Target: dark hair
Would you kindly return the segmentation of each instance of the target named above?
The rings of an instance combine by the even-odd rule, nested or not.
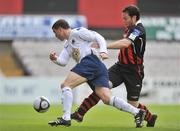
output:
[[[60,19],[58,20],[53,24],[52,29],[58,29],[60,27],[64,29],[69,29],[70,27],[67,21],[63,19]]]
[[[130,16],[132,16],[130,17],[136,16],[136,18],[137,22],[140,18],[140,12],[139,8],[134,5],[130,5],[130,6],[125,7],[122,12],[126,13]]]

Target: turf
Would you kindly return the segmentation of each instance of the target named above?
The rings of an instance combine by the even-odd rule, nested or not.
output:
[[[31,105],[0,105],[0,131],[133,131],[137,130],[148,131],[180,131],[180,105],[149,105],[150,110],[155,111],[158,115],[158,119],[155,127],[153,128],[149,128],[145,127],[137,129],[135,126],[134,119],[131,114],[125,113],[117,110],[117,109],[106,106],[97,106],[90,110],[85,117],[83,122],[82,123],[78,123],[74,121],[72,121],[72,126],[70,127],[60,127],[62,126],[55,127],[51,127],[46,123],[50,120],[54,120],[59,115],[61,115],[62,111],[60,107],[61,106],[51,106],[51,107],[48,112],[44,113],[38,113],[33,109]],[[76,108],[74,105],[74,109]]]

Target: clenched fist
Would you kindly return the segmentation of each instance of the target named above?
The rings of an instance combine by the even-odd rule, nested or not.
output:
[[[51,52],[49,56],[50,60],[55,61],[57,60],[57,54],[55,52]]]

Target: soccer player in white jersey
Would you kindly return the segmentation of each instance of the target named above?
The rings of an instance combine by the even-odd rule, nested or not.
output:
[[[56,37],[61,41],[66,40],[65,45],[64,43],[64,48],[58,56],[55,52],[50,53],[50,59],[55,63],[61,66],[65,66],[68,62],[71,57],[78,63],[73,67],[64,81],[61,85],[62,95],[62,105],[64,114],[56,120],[48,122],[52,126],[59,126],[57,125],[70,126],[71,124],[71,111],[73,99],[72,89],[83,83],[87,82],[89,85],[93,85],[96,89],[93,89],[97,95],[105,104],[113,106],[120,110],[128,112],[134,115],[135,120],[136,124],[136,127],[142,127],[143,119],[144,121],[145,111],[132,106],[125,101],[117,97],[111,95],[108,82],[109,80],[107,69],[100,59],[107,59],[108,57],[106,43],[105,39],[101,35],[94,31],[91,31],[83,27],[79,28],[71,29],[67,21],[61,19],[56,21],[52,27],[52,29]],[[100,49],[99,54],[90,46],[96,41],[99,45]]]

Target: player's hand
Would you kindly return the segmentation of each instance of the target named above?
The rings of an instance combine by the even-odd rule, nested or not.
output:
[[[102,60],[108,59],[108,54],[104,52],[102,52],[101,51],[100,56]]]
[[[49,56],[50,60],[55,61],[57,60],[57,56],[55,52],[51,52]]]
[[[93,43],[91,46],[92,48],[96,48],[96,49],[100,48],[98,43],[94,42]]]

